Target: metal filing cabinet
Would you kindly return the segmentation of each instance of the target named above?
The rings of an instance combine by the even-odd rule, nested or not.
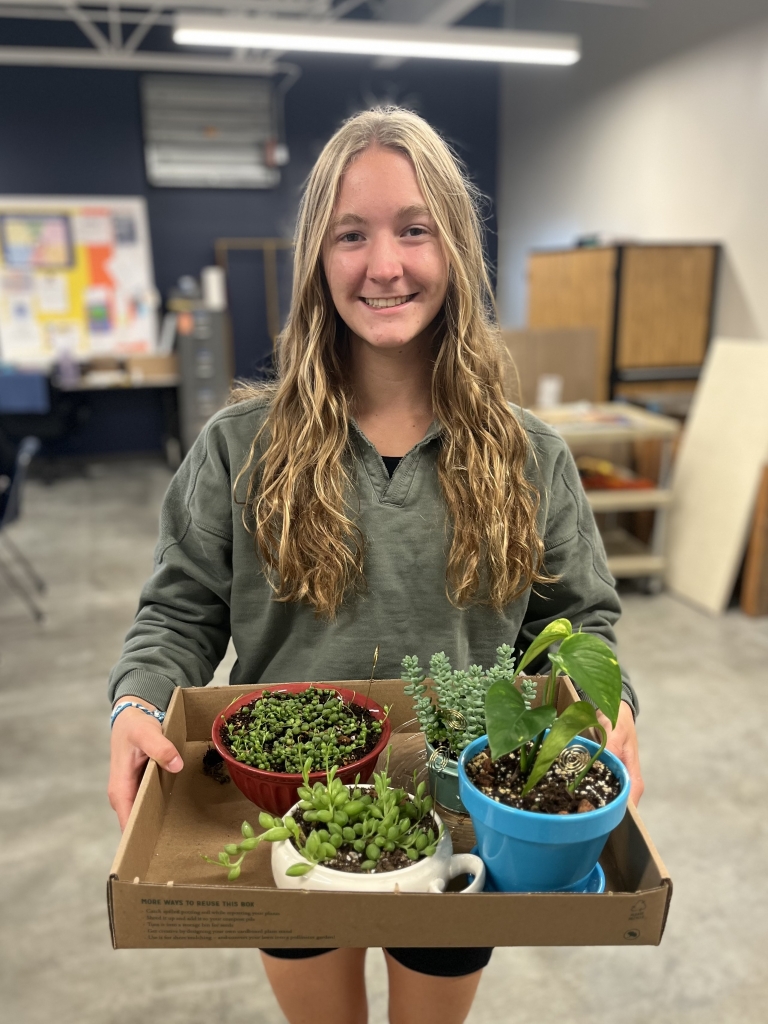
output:
[[[176,348],[178,354],[180,379],[179,392],[181,441],[185,453],[190,449],[203,427],[213,414],[225,406],[229,393],[232,379],[231,350],[226,312],[201,309],[180,314],[178,318]]]

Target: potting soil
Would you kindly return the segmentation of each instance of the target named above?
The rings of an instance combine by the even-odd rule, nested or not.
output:
[[[220,784],[228,784],[231,780],[222,756],[215,747],[209,747],[206,751],[202,758],[202,767],[204,774]]]
[[[500,803],[523,810],[547,814],[565,814],[582,813],[600,808],[614,800],[620,791],[621,782],[602,761],[597,761],[572,795],[567,789],[574,777],[573,773],[568,773],[556,762],[527,795],[520,795],[525,783],[520,770],[520,752],[516,751],[492,762],[487,749],[467,763],[467,776],[481,792]]]

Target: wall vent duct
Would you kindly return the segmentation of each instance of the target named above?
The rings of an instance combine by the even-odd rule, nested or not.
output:
[[[141,90],[146,172],[150,185],[161,187],[246,188],[273,188],[281,183],[275,157],[286,151],[278,145],[273,88],[271,78],[249,78],[150,74],[142,77]]]

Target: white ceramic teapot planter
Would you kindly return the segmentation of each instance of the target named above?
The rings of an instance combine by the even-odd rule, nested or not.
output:
[[[296,877],[286,875],[286,870],[294,864],[307,863],[290,839],[272,843],[271,866],[275,885],[281,889],[297,889],[323,891],[368,892],[422,892],[443,893],[449,881],[463,874],[475,875],[471,884],[461,891],[465,893],[482,892],[485,884],[485,865],[479,856],[470,853],[454,854],[450,834],[445,829],[432,857],[423,857],[403,868],[384,872],[348,872],[335,870],[322,864],[315,865],[307,874]],[[299,818],[300,809],[297,802],[286,814]],[[440,829],[441,819],[434,813],[435,827]],[[359,789],[366,790],[374,787],[361,785]]]

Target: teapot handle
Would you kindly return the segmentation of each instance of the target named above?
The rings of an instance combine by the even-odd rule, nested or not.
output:
[[[460,892],[467,893],[482,892],[485,884],[486,869],[484,863],[480,857],[474,854],[466,853],[459,853],[451,856],[449,864],[448,878],[451,880],[463,874],[474,875],[472,882]],[[428,891],[438,893],[444,893],[446,882],[440,877],[429,883]]]

